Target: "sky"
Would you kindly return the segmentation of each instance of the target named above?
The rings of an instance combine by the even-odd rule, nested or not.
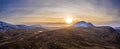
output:
[[[11,22],[9,23],[18,24],[43,24],[41,23],[50,24],[60,24],[65,23],[65,18],[70,17],[72,17],[73,18],[75,22],[80,21],[86,21],[91,22],[97,25],[105,25],[116,26],[120,26],[120,0],[0,0],[0,21]]]

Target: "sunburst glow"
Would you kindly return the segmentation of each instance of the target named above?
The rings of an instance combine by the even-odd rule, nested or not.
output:
[[[69,17],[67,19],[66,17],[66,22],[67,24],[71,24],[73,22],[73,18]]]

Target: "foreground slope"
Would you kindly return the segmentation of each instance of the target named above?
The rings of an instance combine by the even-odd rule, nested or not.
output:
[[[117,32],[112,28],[108,26],[106,27],[91,27],[87,28],[83,27],[70,27],[62,29],[50,31],[42,32],[37,32],[36,30],[36,32],[21,34],[23,35],[16,36],[10,39],[5,39],[5,41],[1,41],[0,44],[0,48],[3,49],[120,49],[119,38],[119,33]]]

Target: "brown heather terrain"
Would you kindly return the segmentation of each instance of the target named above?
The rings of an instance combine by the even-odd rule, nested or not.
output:
[[[0,49],[120,49],[120,42],[119,42],[120,40],[119,33],[114,30],[113,28],[107,26],[105,27],[94,27],[90,28],[78,27],[70,27],[62,29],[55,30],[49,31],[39,32],[37,29],[36,31],[32,30],[27,31],[17,30],[19,31],[16,31],[20,33],[12,32],[14,31],[8,33],[11,33],[9,34],[6,33],[6,34],[1,33],[0,36]],[[17,34],[12,34],[15,33]],[[25,33],[22,33],[23,32]]]

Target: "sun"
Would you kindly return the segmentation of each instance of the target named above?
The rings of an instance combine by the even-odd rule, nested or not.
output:
[[[71,17],[67,17],[66,19],[66,23],[69,24],[71,24],[73,22],[73,18]]]

